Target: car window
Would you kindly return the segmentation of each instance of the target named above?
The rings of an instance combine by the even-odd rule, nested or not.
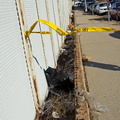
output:
[[[95,3],[89,3],[89,6],[93,4]]]
[[[116,0],[112,0],[109,2],[113,3],[117,1]]]
[[[105,3],[101,4],[98,6],[103,7],[107,6],[107,3]]]

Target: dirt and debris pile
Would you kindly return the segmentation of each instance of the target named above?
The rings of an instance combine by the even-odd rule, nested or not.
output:
[[[52,94],[52,91],[49,95],[49,98],[47,100],[44,108],[44,112],[42,118],[42,120],[57,120],[55,119],[60,120],[75,120],[75,111],[74,98],[74,94],[72,93],[71,92],[66,94],[67,93],[62,91],[60,92],[58,93],[60,94],[56,93],[54,95],[54,91]]]
[[[74,86],[74,46],[75,48],[74,43],[74,37],[72,35],[68,35],[64,41],[64,44],[61,50],[60,51],[60,55],[57,61],[57,68],[54,68],[48,67],[46,71],[45,72],[48,84],[50,88],[50,89],[65,90],[67,89],[69,92],[69,90],[73,90]]]
[[[60,54],[57,63],[57,67],[55,68],[48,67],[45,71],[47,81],[50,89],[49,92],[48,98],[46,99],[44,108],[43,113],[41,119],[42,120],[55,120],[53,119],[62,120],[75,120],[75,107],[74,84],[74,46],[74,36],[70,35],[66,36],[66,37],[64,41],[64,44],[61,50],[60,49]]]
[[[57,64],[57,69],[61,70],[67,73],[68,74],[71,81],[72,83],[74,79],[74,47],[75,49],[74,40],[74,36],[70,35],[68,35],[64,41],[63,49],[61,49],[61,53],[62,52],[58,59]]]

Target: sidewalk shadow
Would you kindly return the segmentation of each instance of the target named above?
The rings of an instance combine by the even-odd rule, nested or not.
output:
[[[113,33],[109,34],[110,36],[115,38],[120,39],[120,31],[116,31]]]
[[[92,21],[94,20],[95,21],[108,21],[106,18],[102,17],[98,18],[88,19]]]
[[[97,16],[97,18],[89,19],[90,20],[99,21],[103,22],[101,21],[108,21],[108,18],[106,14],[103,14],[99,15],[95,14],[92,16]],[[91,15],[92,15],[92,14],[91,13]]]
[[[101,63],[90,61],[86,61],[88,62],[84,62],[84,66],[97,67],[98,68],[111,70],[118,71],[120,71],[120,66],[108,64]]]
[[[83,13],[83,15],[91,15],[91,13]]]

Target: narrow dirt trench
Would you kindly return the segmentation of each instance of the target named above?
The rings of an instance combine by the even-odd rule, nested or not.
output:
[[[74,40],[74,36],[72,35],[68,36],[65,37],[64,43],[60,52],[59,59],[58,57],[57,65],[56,69],[50,67],[45,71],[46,75],[50,88],[50,90],[48,98],[46,99],[46,103],[44,109],[44,113],[42,116],[42,120],[52,120],[56,119],[61,120],[75,120],[75,102],[74,85],[74,47],[75,49]]]
[[[87,90],[84,76],[84,70],[82,64],[82,56],[80,47],[80,43],[78,34],[77,33],[72,35],[67,35],[65,38],[63,46],[62,44],[62,48],[60,51],[59,57],[57,62],[57,66],[58,67],[54,68],[49,67],[45,72],[48,84],[50,89],[49,94],[45,102],[45,104],[43,112],[41,118],[40,116],[40,120],[65,120],[89,120],[89,112],[87,103],[85,100],[84,102],[80,100],[78,96],[80,95],[81,90]],[[74,17],[74,13],[71,18],[71,24],[68,26],[72,32],[73,28],[72,27],[74,26],[75,22]]]

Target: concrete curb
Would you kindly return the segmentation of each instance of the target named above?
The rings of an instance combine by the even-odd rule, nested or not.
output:
[[[87,89],[85,81],[85,75],[83,66],[82,61],[82,53],[80,45],[80,36],[78,36],[78,33],[76,33],[74,34],[75,38],[74,45],[75,45],[74,54],[74,74],[75,80],[74,78],[75,82],[75,97],[76,95],[75,101],[76,111],[75,116],[75,120],[90,120],[90,115],[88,106],[87,102],[83,101],[85,102],[81,102],[79,98],[77,97],[79,94],[81,90],[82,89],[87,91]],[[75,25],[76,27],[76,23],[75,16],[76,16],[74,12],[74,19]]]

